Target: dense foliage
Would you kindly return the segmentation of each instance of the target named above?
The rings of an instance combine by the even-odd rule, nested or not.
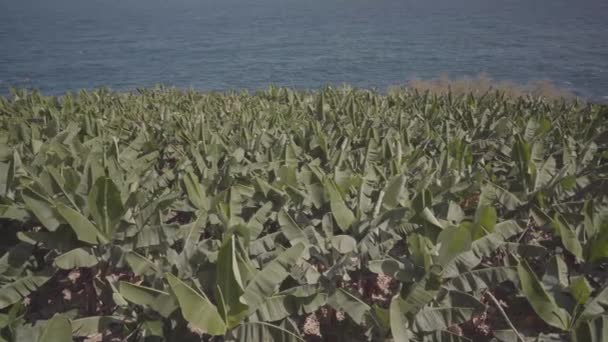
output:
[[[0,103],[0,340],[13,341],[158,341],[470,341],[608,341],[608,202],[608,109],[583,103],[550,102],[533,98],[507,98],[498,93],[482,96],[435,96],[402,91],[384,94],[346,88],[309,92],[272,88],[255,94],[217,94],[155,89],[120,94],[101,90],[54,98],[17,91]]]

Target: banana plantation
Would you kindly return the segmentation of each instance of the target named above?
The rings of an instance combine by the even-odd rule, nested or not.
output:
[[[155,87],[121,94],[101,89],[56,97],[18,90],[0,100],[0,341],[275,341],[390,341],[434,342],[489,341],[506,342],[545,341],[608,342],[608,107],[576,101],[557,101],[531,97],[510,98],[499,92],[472,96],[435,95],[403,89],[383,93],[346,87],[307,91],[272,87],[259,92],[204,93]]]

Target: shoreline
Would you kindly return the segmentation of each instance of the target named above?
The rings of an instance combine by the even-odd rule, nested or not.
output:
[[[435,84],[424,80],[414,86],[405,85],[388,87],[384,89],[357,87],[346,84],[338,85],[327,85],[315,88],[297,88],[286,86],[279,86],[271,84],[264,88],[248,89],[239,88],[227,89],[215,89],[211,90],[205,89],[186,88],[161,84],[148,87],[139,87],[127,89],[115,89],[104,86],[93,88],[84,88],[58,93],[41,91],[36,88],[9,88],[7,92],[0,92],[0,99],[9,100],[17,93],[25,92],[29,94],[37,93],[41,96],[60,98],[77,95],[82,92],[91,93],[107,92],[113,94],[120,94],[137,95],[142,91],[150,90],[157,91],[175,91],[183,93],[210,94],[246,94],[250,96],[265,92],[271,89],[286,89],[300,93],[316,93],[328,89],[363,91],[368,91],[385,96],[398,92],[423,94],[428,91],[432,95],[440,97],[451,95],[455,96],[472,95],[476,97],[483,97],[489,94],[493,95],[497,92],[510,99],[533,97],[539,97],[549,101],[557,101],[564,100],[568,102],[576,101],[586,103],[600,105],[608,105],[608,95],[599,98],[579,96],[567,90],[556,88],[541,89],[530,91],[524,88],[517,87],[513,88],[508,82],[508,88],[502,88],[501,84],[491,85],[487,88],[463,88],[459,86],[454,87],[449,85]]]
[[[299,87],[291,85],[270,83],[261,87],[246,87],[212,88],[188,87],[166,83],[161,83],[132,87],[115,86],[104,85],[71,89],[64,91],[53,91],[43,90],[39,87],[7,86],[0,79],[0,97],[8,98],[14,90],[20,91],[37,92],[45,96],[61,97],[70,94],[74,94],[81,91],[92,92],[106,90],[115,93],[135,93],[142,89],[174,89],[182,91],[192,91],[198,93],[244,93],[252,94],[272,88],[285,88],[300,92],[313,92],[328,88],[338,89],[343,88],[361,90],[368,90],[385,95],[395,91],[415,91],[422,92],[429,91],[434,94],[445,95],[450,89],[452,94],[459,95],[472,93],[480,96],[488,92],[499,91],[511,97],[518,97],[530,95],[553,99],[565,98],[571,100],[576,99],[580,101],[608,105],[608,95],[598,96],[586,96],[572,88],[558,85],[556,81],[545,79],[532,80],[525,83],[508,80],[495,79],[484,73],[473,76],[466,76],[458,78],[451,78],[446,74],[433,78],[412,78],[401,84],[388,85],[380,87],[364,86],[348,83],[336,83],[328,82],[315,87]]]

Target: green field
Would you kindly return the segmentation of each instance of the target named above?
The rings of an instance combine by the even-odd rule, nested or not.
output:
[[[608,341],[608,107],[580,102],[506,96],[498,92],[475,96],[437,95],[397,89],[387,94],[344,88],[305,92],[279,88],[253,93],[201,93],[158,88],[122,94],[101,90],[56,97],[18,91],[0,102],[0,341],[345,341]]]

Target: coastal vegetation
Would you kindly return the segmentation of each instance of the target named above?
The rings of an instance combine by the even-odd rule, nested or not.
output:
[[[608,341],[608,106],[491,89],[473,93],[394,89],[386,94],[349,88],[302,91],[273,87],[254,93],[205,93],[158,88],[122,93],[99,90],[55,97],[17,90],[0,101],[0,341],[562,341]]]
[[[559,86],[549,80],[544,80],[540,79],[529,82],[527,84],[508,81],[500,81],[493,79],[485,73],[474,76],[453,79],[446,75],[431,79],[412,79],[405,85],[405,90],[414,91],[421,93],[427,92],[437,95],[446,95],[450,93],[453,95],[469,95],[482,96],[485,94],[499,91],[503,96],[514,98],[530,96],[537,97],[541,97],[547,100],[563,100],[570,101],[575,99],[576,95],[569,90]],[[403,88],[397,88],[396,91],[403,91]]]

